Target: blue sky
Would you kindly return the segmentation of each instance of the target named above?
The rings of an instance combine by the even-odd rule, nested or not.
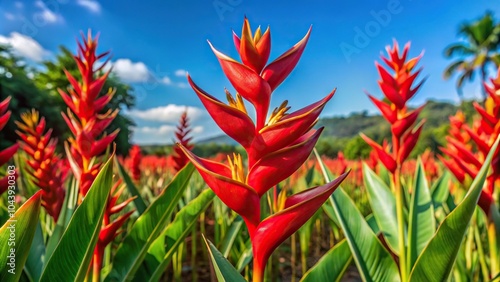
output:
[[[137,96],[137,107],[128,113],[137,124],[134,141],[141,144],[171,142],[174,127],[182,111],[188,106],[197,139],[220,134],[219,130],[211,121],[194,92],[186,84],[185,72],[189,72],[197,84],[213,95],[224,99],[224,87],[232,89],[207,43],[209,39],[217,49],[237,59],[231,35],[233,28],[239,35],[244,16],[248,17],[254,30],[258,25],[271,28],[272,42],[271,60],[284,52],[303,37],[312,24],[312,33],[307,47],[297,67],[288,78],[273,94],[273,107],[288,99],[293,110],[322,98],[334,88],[339,90],[326,107],[322,116],[336,116],[364,110],[374,113],[375,109],[366,96],[365,90],[380,98],[381,94],[376,82],[378,78],[374,63],[386,46],[396,39],[402,44],[412,41],[410,55],[415,56],[426,50],[420,65],[424,67],[422,74],[429,78],[411,103],[420,104],[429,99],[458,101],[453,79],[449,81],[442,80],[442,72],[449,63],[443,56],[443,51],[448,44],[456,42],[459,23],[476,19],[490,9],[500,18],[500,4],[492,0],[462,1],[458,4],[454,1],[391,0],[377,1],[362,0],[346,1],[286,1],[275,1],[253,0],[135,1],[107,1],[85,0],[50,0],[20,1],[0,0],[0,43],[10,43],[19,54],[33,63],[52,59],[60,44],[76,51],[75,36],[89,29],[101,33],[100,51],[112,49],[114,70],[125,81],[134,86]],[[466,97],[474,97],[480,94],[479,81],[465,87]]]

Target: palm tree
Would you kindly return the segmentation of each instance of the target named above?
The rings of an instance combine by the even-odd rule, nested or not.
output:
[[[445,50],[445,57],[449,58],[454,57],[458,57],[458,59],[450,64],[444,72],[444,78],[448,79],[457,72],[459,75],[456,84],[458,95],[463,98],[462,88],[466,79],[470,82],[474,80],[474,75],[479,71],[481,76],[481,80],[485,81],[488,71],[488,67],[492,65],[500,66],[500,55],[498,52],[500,45],[500,23],[496,22],[491,12],[488,11],[482,18],[472,23],[463,23],[460,27],[459,34],[463,39],[459,42],[448,46]],[[482,94],[485,98],[486,94],[483,86]]]

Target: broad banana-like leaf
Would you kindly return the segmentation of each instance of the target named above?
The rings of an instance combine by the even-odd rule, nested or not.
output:
[[[88,270],[101,228],[104,214],[112,185],[113,175],[113,162],[111,157],[101,169],[82,202],[75,211],[68,225],[52,255],[47,262],[41,277],[40,281],[44,282],[59,281],[83,281]]]
[[[142,215],[137,219],[128,235],[120,245],[115,256],[113,264],[113,268],[110,273],[106,278],[107,281],[127,281],[133,278],[136,272],[143,262],[151,245],[158,237],[162,232],[168,223],[172,214],[184,192],[194,170],[193,164],[189,164],[176,174],[172,181]]]
[[[352,256],[350,251],[349,246],[346,240],[342,240],[331,249],[311,268],[306,272],[300,281],[303,282],[334,281],[338,282],[341,280],[346,270],[352,261]]]
[[[435,231],[435,222],[434,211],[431,196],[424,169],[420,158],[417,163],[417,168],[414,179],[413,193],[412,193],[411,198],[409,216],[408,241],[408,270],[411,270],[417,258],[433,236]]]
[[[391,249],[395,254],[399,254],[399,240],[396,210],[396,202],[394,194],[381,178],[379,177],[364,163],[363,166],[363,177],[366,188],[368,192],[368,198],[372,208],[373,214],[382,233],[386,241]]]
[[[117,158],[116,160],[115,158],[115,162],[117,166],[120,177],[124,182],[126,185],[127,189],[131,195],[136,197],[133,201],[136,208],[136,210],[139,214],[139,215],[143,214],[147,207],[138,190],[130,177],[125,169],[120,163]]]
[[[493,156],[497,149],[500,137],[498,137],[483,164],[481,169],[474,180],[467,194],[460,204],[449,214],[441,224],[437,231],[418,258],[411,272],[409,281],[447,281],[452,269],[462,242],[475,209],[489,169]]]
[[[222,282],[245,282],[245,279],[241,275],[231,264],[217,249],[214,245],[203,236],[206,244],[209,251],[209,255],[217,281]]]
[[[38,223],[41,203],[41,192],[37,192],[20,207],[17,211],[9,210],[10,215],[8,220],[0,229],[0,281],[18,281],[23,273],[23,268],[27,259],[29,252]],[[14,195],[10,195],[13,203]]]

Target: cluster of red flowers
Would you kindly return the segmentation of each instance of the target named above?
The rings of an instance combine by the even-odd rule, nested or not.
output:
[[[11,115],[11,111],[7,111],[11,98],[9,97],[0,102],[0,131],[4,128],[8,121]],[[16,153],[19,146],[18,144],[15,144],[3,150],[0,150],[0,167],[7,163],[13,156]],[[0,195],[6,191],[8,187],[8,175],[0,178]]]
[[[475,120],[472,126],[468,125],[462,112],[459,112],[454,116],[450,118],[451,127],[447,138],[448,146],[440,149],[451,159],[440,158],[445,165],[455,176],[459,182],[464,183],[467,175],[473,179],[476,177],[487,155],[494,143],[500,132],[500,94],[500,69],[497,77],[490,80],[490,85],[485,81],[485,88],[488,94],[484,107],[475,102],[474,107],[479,115],[479,119]],[[481,208],[488,214],[493,203],[493,199],[495,184],[500,178],[500,155],[497,149],[492,161],[492,172],[488,177],[478,203]]]
[[[385,97],[389,103],[379,100],[372,96],[368,95],[371,100],[381,112],[383,117],[391,124],[392,140],[392,149],[385,140],[382,146],[363,134],[361,134],[362,138],[375,150],[379,159],[384,166],[393,174],[402,167],[402,165],[408,157],[415,146],[422,129],[423,123],[416,125],[417,118],[424,106],[410,112],[407,106],[407,102],[414,96],[424,81],[413,87],[415,81],[421,70],[414,71],[415,67],[422,56],[420,56],[407,60],[410,43],[406,44],[401,55],[396,41],[393,48],[387,47],[388,58],[382,56],[381,58],[393,72],[393,75],[385,68],[376,62],[376,66],[379,72],[381,78],[378,83]]]
[[[20,145],[22,150],[26,152],[29,157],[26,162],[28,165],[27,171],[32,178],[34,184],[42,190],[42,206],[46,209],[47,213],[57,221],[64,201],[65,195],[64,182],[68,172],[65,162],[56,153],[57,139],[51,137],[52,129],[45,131],[46,123],[44,117],[40,118],[39,113],[33,109],[32,112],[28,112],[21,115],[23,123],[15,121],[20,130],[17,133],[21,139]]]
[[[245,18],[241,38],[234,34],[234,43],[243,63],[241,63],[212,48],[225,74],[237,92],[235,97],[226,90],[228,105],[200,89],[188,75],[188,81],[213,119],[224,132],[244,147],[248,157],[246,167],[239,153],[228,157],[228,165],[197,157],[182,145],[178,144],[193,163],[207,184],[227,206],[242,216],[249,231],[253,247],[254,261],[253,281],[262,281],[266,262],[273,251],[311,217],[348,174],[343,174],[336,180],[323,186],[313,188],[286,198],[284,209],[261,221],[261,197],[270,189],[294,173],[307,159],[320,135],[322,128],[316,130],[312,128],[326,103],[333,96],[333,92],[317,102],[291,113],[285,101],[268,116],[271,94],[279,86],[295,67],[307,43],[311,31],[297,44],[266,66],[269,57],[271,45],[269,28],[263,33],[259,27],[253,36],[249,22]],[[256,124],[248,115],[244,99],[256,109]]]

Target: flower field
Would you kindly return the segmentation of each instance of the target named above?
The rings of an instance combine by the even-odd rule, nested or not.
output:
[[[389,130],[389,139],[362,132],[358,133],[370,151],[368,157],[351,159],[341,151],[333,158],[323,155],[315,148],[326,127],[318,123],[322,113],[343,91],[335,89],[296,108],[293,94],[281,101],[275,92],[285,80],[301,78],[291,74],[297,69],[315,38],[312,26],[296,43],[276,56],[271,55],[271,27],[255,28],[245,16],[240,32],[219,34],[231,38],[235,48],[231,51],[213,41],[208,46],[231,87],[222,95],[210,93],[193,73],[184,75],[193,99],[197,99],[220,130],[237,144],[233,153],[219,152],[208,157],[199,154],[188,108],[182,113],[175,128],[175,143],[169,153],[151,154],[137,143],[123,154],[119,153],[120,128],[113,127],[124,109],[114,102],[121,89],[109,87],[114,79],[110,52],[99,47],[106,35],[89,32],[79,37],[71,61],[56,71],[63,73],[64,85],[53,92],[64,104],[64,112],[44,117],[38,108],[27,109],[18,117],[11,113],[19,98],[0,91],[0,129],[6,138],[0,146],[0,281],[416,281],[500,281],[500,78],[500,69],[483,80],[485,99],[472,102],[472,111],[457,111],[447,122],[444,143],[436,150],[429,149],[414,154],[426,123],[422,113],[426,105],[415,107],[409,102],[426,88],[426,68],[421,63],[424,53],[405,42],[392,41],[369,71],[377,76],[378,91],[366,94]],[[50,128],[56,118],[58,128]]]

